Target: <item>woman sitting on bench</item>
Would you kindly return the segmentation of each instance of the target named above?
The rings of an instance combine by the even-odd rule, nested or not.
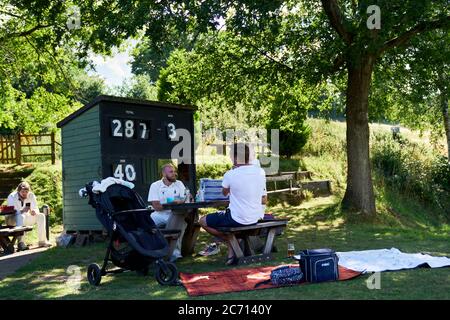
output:
[[[16,191],[9,195],[7,201],[8,206],[14,206],[16,213],[15,215],[9,215],[5,217],[6,223],[9,226],[31,226],[37,223],[37,227],[39,243],[38,242],[39,247],[48,247],[52,245],[46,240],[46,216],[42,213],[39,212],[36,197],[31,191],[29,183],[25,182],[21,182],[18,186]],[[28,246],[23,241],[23,236],[18,238],[18,251],[28,250]]]
[[[230,195],[230,203],[226,211],[221,211],[203,216],[199,221],[200,225],[209,233],[226,241],[228,248],[228,252],[226,265],[231,265],[236,263],[236,259],[229,241],[229,236],[217,230],[217,228],[226,227],[238,227],[256,224],[260,218],[264,215],[262,204],[265,204],[267,199],[265,176],[260,167],[253,165],[249,163],[249,147],[241,143],[236,143],[232,145],[230,155],[234,165],[233,168],[225,173],[222,183],[222,193],[225,195]]]

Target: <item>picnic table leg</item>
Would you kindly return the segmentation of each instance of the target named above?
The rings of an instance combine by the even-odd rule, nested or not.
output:
[[[196,241],[200,230],[200,226],[196,226],[196,222],[198,222],[198,210],[194,209],[193,213],[187,215],[186,219],[187,225],[184,235],[182,243],[182,255],[189,255],[193,253],[194,251]]]
[[[14,253],[14,244],[10,241],[8,237],[0,236],[0,244],[6,254],[10,254]]]
[[[6,249],[8,245],[8,243],[6,239],[2,236],[0,236],[0,246],[4,249],[2,250],[6,250]]]
[[[237,259],[244,257],[244,253],[242,251],[238,241],[237,240],[234,234],[232,234],[232,236],[229,242],[232,248]]]
[[[271,228],[268,233],[266,241],[265,246],[263,253],[266,254],[271,254],[273,243],[276,231],[276,228]]]
[[[247,235],[245,235],[244,238],[244,248],[245,255],[247,255],[254,256],[255,254],[255,250],[254,250],[252,242],[250,241],[250,237]]]
[[[184,225],[184,221],[187,214],[187,211],[183,210],[176,210],[178,211],[172,210],[172,215],[168,222],[166,226],[166,229],[171,229],[182,230],[182,229]],[[183,236],[182,243],[182,247],[183,249],[183,244],[186,234]],[[184,257],[187,253],[182,251],[181,253]],[[168,254],[172,255],[173,251]]]
[[[168,239],[169,244],[169,248],[168,255],[166,256],[167,260],[168,258],[169,260],[172,255],[174,250],[175,250],[176,244],[178,239],[176,238],[171,237]]]

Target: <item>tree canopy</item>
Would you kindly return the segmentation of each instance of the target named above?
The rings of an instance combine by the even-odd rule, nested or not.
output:
[[[108,53],[111,49],[130,37],[145,36],[154,53],[171,51],[169,43],[175,41],[178,33],[181,40],[197,41],[200,35],[226,28],[229,34],[241,41],[239,54],[247,59],[247,54],[257,61],[265,57],[258,69],[262,77],[272,80],[266,71],[275,70],[277,84],[274,89],[287,99],[297,99],[296,88],[315,85],[330,81],[338,85],[343,81],[346,95],[347,147],[347,189],[343,201],[346,207],[369,216],[375,213],[375,202],[371,177],[369,153],[369,114],[373,108],[369,99],[374,71],[408,55],[408,48],[426,48],[426,35],[433,30],[448,30],[450,25],[448,0],[346,0],[306,0],[300,1],[262,0],[206,0],[201,2],[189,0],[159,1],[123,1],[119,0],[97,1],[91,0],[74,2],[79,10],[81,18],[80,27],[68,30],[66,26],[66,11],[71,2],[42,0],[37,2],[9,1],[5,2],[10,19],[4,22],[0,35],[0,44],[36,33],[41,45],[52,45],[55,50],[61,50],[64,44],[70,44],[76,51],[78,61],[85,62],[89,51]],[[240,81],[256,76],[254,69],[242,70]],[[297,112],[291,112],[297,117],[303,117],[298,100],[296,104],[288,104]],[[23,14],[30,18],[17,23]],[[426,69],[432,63],[431,59],[422,66]],[[211,94],[215,94],[219,87],[211,87]],[[235,70],[233,65],[228,65],[226,70]]]

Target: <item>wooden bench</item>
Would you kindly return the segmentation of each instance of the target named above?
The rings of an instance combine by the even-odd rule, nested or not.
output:
[[[15,227],[2,225],[0,221],[0,244],[6,254],[10,254],[15,252],[14,247],[16,241],[19,236],[23,236],[27,232],[33,230],[32,226]],[[50,236],[49,227],[49,221],[50,207],[45,204],[39,209],[46,217],[46,237],[48,241]],[[5,215],[15,214],[15,210],[11,207],[7,206],[2,206],[2,210],[0,212],[0,216],[7,216]],[[12,237],[12,239],[9,238]]]
[[[16,241],[19,236],[23,236],[27,231],[30,231],[34,228],[30,226],[15,227],[1,226],[0,227],[0,244],[6,254],[10,254],[14,253],[14,246]]]
[[[229,242],[237,259],[237,264],[247,264],[256,262],[265,261],[272,259],[272,254],[275,236],[280,234],[286,228],[288,221],[287,219],[278,219],[274,220],[269,220],[261,221],[254,225],[240,227],[226,228],[217,228],[217,230],[231,236]],[[263,248],[262,253],[258,254],[255,245],[255,241],[252,241],[252,237],[260,237],[258,236],[264,237],[265,241]],[[241,248],[238,239],[242,239],[243,243],[243,248]]]

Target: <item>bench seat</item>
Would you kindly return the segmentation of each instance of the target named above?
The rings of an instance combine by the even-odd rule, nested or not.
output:
[[[34,228],[31,226],[13,227],[8,227],[2,226],[0,229],[0,235],[5,236],[13,236],[17,234],[19,235],[23,235],[24,233],[25,232],[30,231]]]
[[[17,239],[17,237],[22,236],[27,232],[32,230],[34,228],[30,226],[15,227],[1,226],[0,229],[0,245],[3,249],[5,253],[9,254],[14,253],[14,245]],[[12,237],[12,239],[9,238]]]
[[[231,236],[229,242],[237,259],[237,264],[246,264],[263,261],[271,260],[274,244],[275,235],[280,235],[287,225],[289,219],[276,219],[270,220],[261,221],[253,225],[238,227],[229,227],[217,228],[217,230]],[[265,241],[262,252],[261,254],[256,254],[257,248],[254,240],[255,236],[264,237]],[[238,239],[243,239],[243,247],[242,249]]]

